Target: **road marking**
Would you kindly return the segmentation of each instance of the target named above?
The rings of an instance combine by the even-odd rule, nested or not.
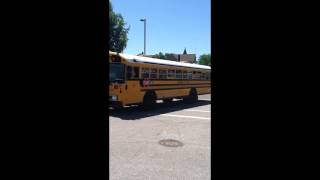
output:
[[[200,100],[211,101],[211,99],[198,99]]]
[[[189,118],[198,119],[203,119],[210,120],[211,118],[202,117],[194,116],[189,116],[179,115],[165,114],[161,114],[161,116],[177,117]]]
[[[183,111],[188,111],[201,112],[210,112],[212,111],[199,110],[185,110]]]

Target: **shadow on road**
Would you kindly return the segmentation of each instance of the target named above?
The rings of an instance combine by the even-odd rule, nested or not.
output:
[[[178,111],[185,109],[211,104],[211,101],[205,100],[199,100],[199,101],[193,104],[186,104],[182,101],[175,101],[168,103],[157,103],[156,107],[152,110],[146,111],[144,111],[141,107],[137,106],[128,107],[114,110],[112,109],[109,110],[109,116],[114,117],[120,118],[122,120],[139,120],[139,119],[148,117],[152,116],[156,116],[162,114]]]

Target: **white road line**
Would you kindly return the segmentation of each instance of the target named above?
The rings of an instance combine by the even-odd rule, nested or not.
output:
[[[183,111],[188,111],[201,112],[209,112],[211,111],[199,110],[185,110]]]
[[[167,114],[161,114],[161,116],[177,117],[189,118],[198,119],[203,119],[210,120],[211,118],[202,117],[192,116],[177,115]]]

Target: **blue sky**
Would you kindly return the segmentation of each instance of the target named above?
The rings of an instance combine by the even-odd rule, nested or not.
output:
[[[128,26],[130,27],[127,46],[123,53],[136,54],[143,52],[144,46],[144,29],[143,22],[139,21],[142,17],[147,19],[147,35],[146,50],[147,54],[156,54],[160,52],[167,53],[182,53],[185,47],[188,53],[193,54],[195,53],[198,59],[201,54],[209,54],[211,50],[211,4],[210,0],[111,0],[114,12],[121,13]]]

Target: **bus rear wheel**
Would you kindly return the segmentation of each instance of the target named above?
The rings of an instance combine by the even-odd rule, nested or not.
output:
[[[190,95],[185,98],[184,99],[185,102],[188,103],[194,103],[198,101],[198,97],[196,89],[193,88],[193,90],[192,88],[189,94]]]
[[[143,102],[143,109],[145,110],[149,110],[154,108],[156,104],[156,96],[154,92],[147,92],[144,97]]]

